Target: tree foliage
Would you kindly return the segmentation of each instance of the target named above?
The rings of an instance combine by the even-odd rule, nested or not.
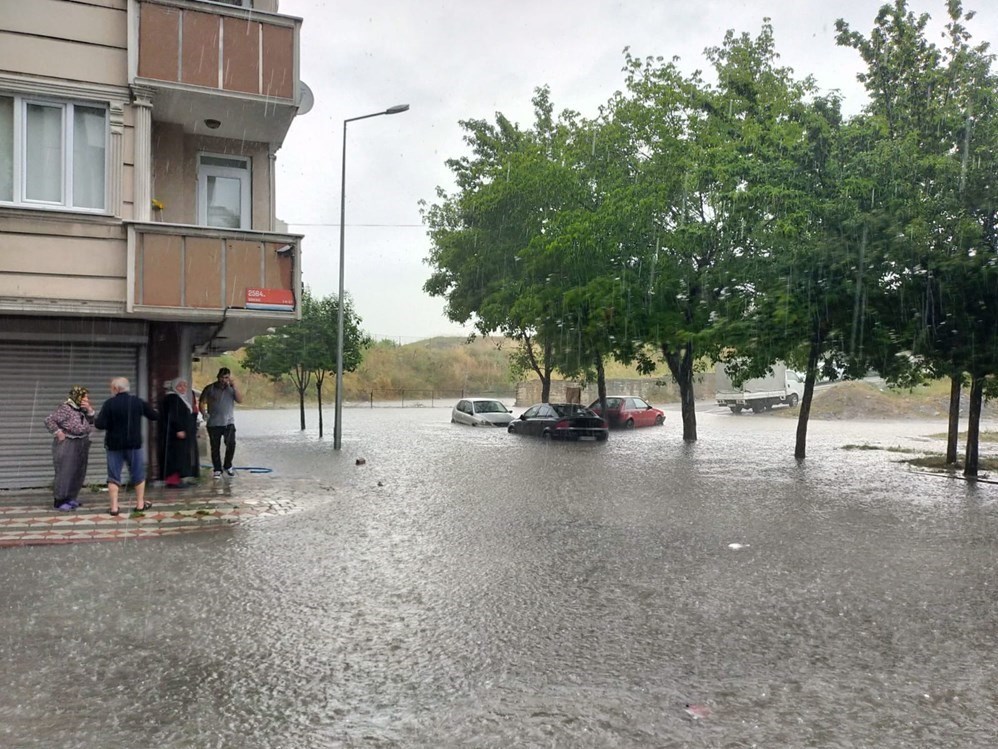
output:
[[[322,387],[328,373],[336,370],[338,341],[338,301],[334,295],[316,299],[306,287],[301,300],[302,318],[283,327],[274,333],[257,337],[245,350],[244,367],[252,372],[264,375],[276,382],[288,379],[293,383],[299,397],[300,428],[305,431],[305,392],[314,381],[316,389],[320,438],[323,432]],[[364,350],[370,343],[370,339],[360,328],[360,318],[356,316],[348,298],[344,308],[343,372],[354,371],[362,360]]]
[[[904,0],[882,6],[868,35],[837,21],[837,42],[856,51],[867,66],[860,76],[871,98],[863,112],[846,119],[837,96],[820,94],[813,81],[781,65],[768,18],[756,36],[729,31],[706,55],[713,75],[685,74],[675,61],[624,55],[625,84],[591,120],[571,111],[555,116],[547,88],[537,89],[532,127],[524,130],[507,118],[462,121],[471,154],[448,161],[457,187],[423,208],[431,239],[429,293],[446,298],[450,319],[473,323],[481,333],[502,332],[522,342],[515,366],[536,371],[544,382],[554,368],[571,377],[602,382],[606,359],[637,363],[646,372],[664,362],[681,389],[684,440],[697,440],[693,385],[695,361],[727,355],[743,376],[756,376],[781,359],[807,372],[794,454],[804,458],[811,395],[817,378],[841,371],[858,377],[873,367],[897,384],[940,373],[971,381],[971,423],[966,470],[976,463],[975,423],[987,386],[998,370],[998,226],[993,179],[998,163],[998,91],[987,46],[973,43],[961,0],[944,3],[948,20],[942,48],[927,39],[928,15],[912,13]]]

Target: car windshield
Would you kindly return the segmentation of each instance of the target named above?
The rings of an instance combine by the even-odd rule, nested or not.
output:
[[[503,413],[507,411],[505,407],[501,402],[492,400],[494,401],[482,401],[474,403],[474,409],[476,413]]]

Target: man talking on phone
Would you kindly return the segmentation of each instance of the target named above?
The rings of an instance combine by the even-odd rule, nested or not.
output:
[[[206,413],[206,421],[213,467],[213,478],[218,479],[222,478],[223,472],[230,477],[235,475],[232,465],[236,445],[234,411],[236,403],[242,403],[243,398],[234,381],[228,368],[222,367],[218,372],[216,381],[205,387],[201,394],[199,407],[203,417]],[[220,448],[223,440],[225,444],[224,462],[222,459]]]

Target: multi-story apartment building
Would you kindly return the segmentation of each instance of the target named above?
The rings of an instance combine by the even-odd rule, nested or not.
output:
[[[238,348],[246,339],[299,318],[301,236],[282,231],[275,215],[275,158],[295,116],[310,107],[310,94],[298,76],[300,19],[278,14],[278,0],[0,0],[0,465],[0,488],[42,487],[51,481],[51,439],[42,421],[76,383],[90,387],[96,405],[106,397],[111,376],[129,376],[137,393],[155,402],[166,379],[189,375],[197,355]],[[102,481],[105,466],[99,437],[91,455],[90,481]]]

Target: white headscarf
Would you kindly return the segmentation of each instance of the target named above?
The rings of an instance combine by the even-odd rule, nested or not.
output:
[[[167,394],[176,394],[187,407],[189,411],[193,411],[191,399],[192,394],[188,381],[181,376],[172,380],[167,381],[163,384]],[[182,394],[175,389],[182,383],[187,385],[186,393]]]

